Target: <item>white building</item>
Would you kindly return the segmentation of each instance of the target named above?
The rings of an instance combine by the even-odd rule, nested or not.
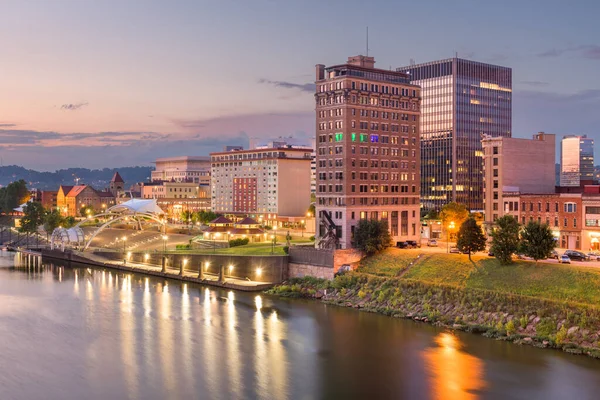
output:
[[[210,185],[210,157],[200,156],[181,156],[179,157],[160,158],[155,161],[156,166],[155,171],[151,171],[151,180],[154,182],[166,181],[185,182],[191,182],[206,186]]]
[[[281,217],[304,217],[310,203],[310,172],[312,149],[308,147],[295,147],[290,145],[278,147],[259,147],[255,149],[213,153],[210,154],[212,163],[211,176],[212,210],[218,213],[251,215],[258,220],[281,220]]]

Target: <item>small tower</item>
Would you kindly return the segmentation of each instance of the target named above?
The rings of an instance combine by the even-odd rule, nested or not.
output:
[[[109,189],[109,190],[113,195],[115,198],[118,197],[119,192],[122,192],[124,189],[124,181],[118,172],[115,172],[115,173],[110,182]]]

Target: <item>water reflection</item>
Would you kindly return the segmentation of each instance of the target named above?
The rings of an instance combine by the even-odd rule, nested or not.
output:
[[[435,338],[436,347],[425,350],[424,355],[426,362],[426,366],[431,376],[432,382],[432,396],[436,399],[461,399],[465,400],[478,398],[478,392],[485,388],[486,384],[483,378],[484,374],[483,362],[479,359],[466,353],[461,350],[462,344],[458,338],[453,334],[444,332],[439,334]]]
[[[3,356],[0,365],[0,398],[85,398],[90,400],[113,398],[173,399],[196,398],[218,399],[223,398],[315,399],[326,398],[462,399],[483,398],[594,398],[600,390],[600,362],[558,353],[500,343],[472,335],[441,333],[433,327],[313,302],[277,299],[270,296],[211,289],[190,284],[112,271],[46,264],[33,269],[24,264],[20,267],[0,269],[0,350]],[[21,310],[24,304],[32,304],[26,310],[7,314],[9,306]]]

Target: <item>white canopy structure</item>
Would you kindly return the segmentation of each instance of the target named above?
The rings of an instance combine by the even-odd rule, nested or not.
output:
[[[64,251],[65,246],[77,246],[82,245],[85,241],[85,236],[83,230],[78,226],[70,228],[56,228],[53,232],[51,236],[51,249],[60,246],[63,251]]]
[[[156,199],[135,199],[135,198],[122,203],[111,207],[106,211],[109,213],[149,214],[153,214],[160,215],[165,213],[157,204]]]
[[[52,235],[53,240],[60,240],[64,251],[64,245],[79,246],[83,246],[83,250],[87,249],[94,238],[104,229],[112,224],[121,220],[131,218],[137,221],[141,229],[141,221],[145,219],[153,220],[161,225],[165,225],[165,220],[159,217],[165,213],[157,204],[156,199],[131,199],[123,203],[111,207],[103,213],[91,216],[80,222],[73,228],[77,231],[72,233],[68,230],[61,228],[56,228]],[[80,227],[82,224],[100,217],[108,218],[109,220],[95,230],[93,234],[86,240],[83,236],[83,232]]]
[[[22,213],[24,212],[24,207],[30,202],[26,202],[15,208],[12,210],[14,211]]]

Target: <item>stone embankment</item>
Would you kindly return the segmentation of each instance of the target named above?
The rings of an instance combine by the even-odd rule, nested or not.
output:
[[[402,318],[407,318],[453,329],[478,333],[501,340],[505,340],[520,344],[528,344],[540,347],[561,349],[568,352],[600,358],[600,308],[576,303],[557,302],[538,298],[501,293],[490,291],[433,284],[405,279],[374,277],[358,273],[348,273],[329,281],[309,277],[292,279],[267,291],[273,294],[290,297],[304,297],[317,299],[324,302]]]

